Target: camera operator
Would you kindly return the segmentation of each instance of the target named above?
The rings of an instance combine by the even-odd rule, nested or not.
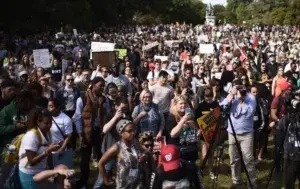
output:
[[[279,132],[283,134],[281,139],[279,140],[285,142],[283,143],[284,153],[284,182],[285,188],[291,189],[295,189],[295,182],[297,178],[300,182],[300,126],[299,121],[300,99],[300,90],[295,92],[295,96],[294,99],[290,99],[286,102],[288,103],[287,107],[287,111],[285,115],[281,118],[278,124]]]
[[[254,113],[256,109],[256,101],[254,96],[246,91],[247,90],[239,85],[235,85],[225,100],[220,104],[226,106],[231,104],[230,113],[230,117],[232,121],[232,126],[235,130],[237,141],[240,145],[243,157],[244,163],[249,174],[250,179],[253,187],[255,189],[257,188],[256,181],[256,170],[254,162],[253,148],[254,134],[254,130],[253,126],[254,122]],[[242,158],[239,153],[230,123],[227,130],[228,131],[229,147],[229,152],[231,168],[232,176],[232,182],[231,189],[237,188],[242,184],[241,175],[241,162]],[[241,82],[238,80],[235,83],[237,84]],[[248,182],[248,188],[250,185]]]
[[[274,132],[275,132],[274,136],[275,150],[275,169],[276,172],[280,172],[281,168],[281,155],[282,149],[280,149],[280,144],[282,136],[283,133],[279,132],[278,131],[278,123],[282,117],[286,112],[286,103],[285,105],[286,99],[290,93],[292,88],[290,84],[287,82],[283,82],[280,86],[282,93],[278,96],[273,99],[271,106],[271,118],[273,122],[270,123],[270,127],[273,128]]]

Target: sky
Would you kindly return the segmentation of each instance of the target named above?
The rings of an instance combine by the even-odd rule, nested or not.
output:
[[[226,1],[228,0],[203,0],[204,3],[209,3],[210,2],[214,5],[215,4],[219,4],[226,5]]]

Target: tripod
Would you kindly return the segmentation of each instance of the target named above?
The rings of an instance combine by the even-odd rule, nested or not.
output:
[[[238,152],[241,158],[242,166],[245,171],[250,188],[253,189],[253,185],[250,179],[250,177],[243,159],[243,156],[241,148],[237,138],[236,133],[233,126],[232,120],[231,120],[229,111],[226,111],[230,109],[228,108],[229,109],[225,108],[227,109],[222,113],[222,118],[225,120],[229,119],[229,124],[231,128],[236,144]],[[205,165],[212,150],[213,146],[212,144],[211,144],[200,168],[202,169],[200,170],[204,170]],[[220,125],[220,118],[218,122],[218,123],[213,135],[211,143],[213,143],[214,142],[217,135]],[[213,189],[217,187],[217,183],[213,184]],[[217,164],[220,164],[220,159],[218,160],[217,158]],[[214,182],[217,182],[218,175],[216,179],[214,179]],[[219,170],[219,165],[217,165],[217,170]]]
[[[293,144],[295,147],[295,143],[299,142],[300,141],[300,137],[298,135],[298,130],[297,125],[293,125],[294,124],[298,124],[299,122],[299,113],[289,113],[287,114],[290,124],[285,128],[284,129],[284,133],[280,141],[280,142],[279,146],[275,150],[275,155],[280,155],[281,148],[282,149],[283,149],[286,137],[288,133],[289,131],[290,133],[290,129],[292,129],[294,130],[294,144]],[[266,185],[266,189],[268,189],[268,187],[272,178],[274,170],[276,166],[276,163],[275,160],[270,171],[267,184]],[[292,160],[292,165],[294,162],[294,157],[295,153],[293,151]],[[294,175],[294,171],[292,175],[291,174],[292,178]],[[286,163],[284,163],[284,167],[286,167]],[[294,128],[292,128],[292,124]],[[288,151],[290,150],[289,148]]]

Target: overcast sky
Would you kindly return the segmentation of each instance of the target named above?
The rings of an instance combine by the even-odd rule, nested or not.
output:
[[[213,4],[219,4],[226,5],[226,0],[203,0],[204,3],[207,3],[211,2]]]

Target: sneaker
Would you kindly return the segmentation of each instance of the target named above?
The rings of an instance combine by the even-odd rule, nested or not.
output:
[[[212,180],[216,179],[216,177],[213,172],[210,172],[209,175],[210,179]]]

